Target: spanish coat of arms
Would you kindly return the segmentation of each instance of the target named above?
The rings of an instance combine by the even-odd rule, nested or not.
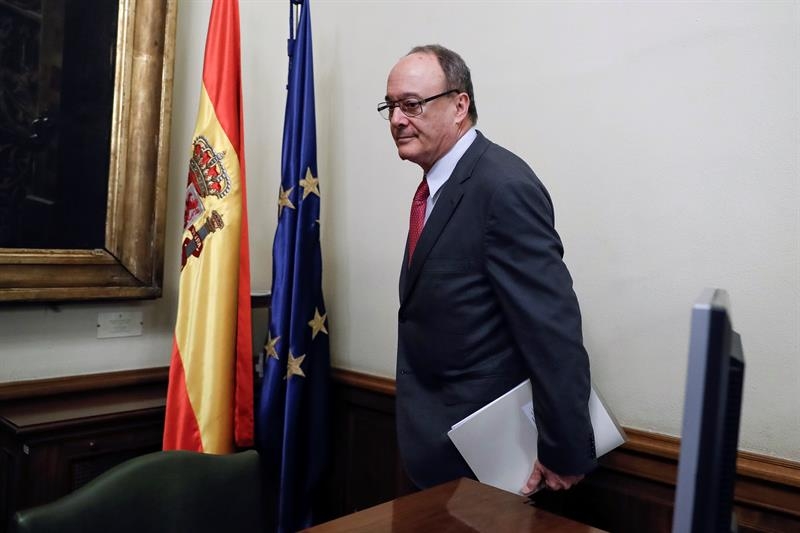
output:
[[[203,248],[203,243],[207,236],[224,227],[222,216],[215,210],[207,214],[204,200],[210,196],[222,199],[231,191],[231,180],[223,164],[225,151],[216,152],[204,136],[198,136],[193,143],[192,154],[189,165],[188,180],[185,200],[184,229],[191,234],[184,239],[182,246],[181,269],[185,266],[190,256],[199,257]]]

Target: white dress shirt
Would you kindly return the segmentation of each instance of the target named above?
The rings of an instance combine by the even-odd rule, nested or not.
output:
[[[430,193],[427,201],[425,217],[426,222],[438,198],[442,188],[451,175],[455,167],[461,158],[474,141],[477,136],[476,130],[473,126],[461,137],[451,149],[432,166],[426,176]]]

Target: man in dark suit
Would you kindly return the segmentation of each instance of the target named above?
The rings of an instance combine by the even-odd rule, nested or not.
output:
[[[423,488],[462,476],[475,477],[445,433],[456,422],[530,377],[532,383],[534,410],[539,435],[538,454],[523,492],[545,485],[554,490],[572,487],[596,464],[592,429],[587,406],[590,390],[589,362],[582,340],[580,312],[570,276],[562,260],[563,248],[554,226],[553,206],[545,188],[525,162],[476,131],[477,114],[469,69],[458,54],[436,44],[415,48],[395,65],[388,76],[386,98],[377,108],[388,121],[400,158],[419,164],[425,174],[414,200],[408,241],[400,278],[400,298],[396,386],[398,440],[405,467],[414,484]]]

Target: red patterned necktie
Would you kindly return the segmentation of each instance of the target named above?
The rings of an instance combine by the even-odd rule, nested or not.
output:
[[[422,181],[418,187],[414,196],[411,208],[408,241],[408,261],[410,266],[415,248],[425,223],[425,216],[427,200],[429,194],[429,190],[426,178],[424,176]]]

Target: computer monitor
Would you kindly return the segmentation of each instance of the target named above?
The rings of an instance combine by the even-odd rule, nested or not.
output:
[[[726,291],[718,289],[706,289],[695,302],[692,308],[688,366],[672,533],[728,533],[737,529],[733,508],[733,497],[744,369],[744,361],[740,337],[732,328],[729,300]]]

